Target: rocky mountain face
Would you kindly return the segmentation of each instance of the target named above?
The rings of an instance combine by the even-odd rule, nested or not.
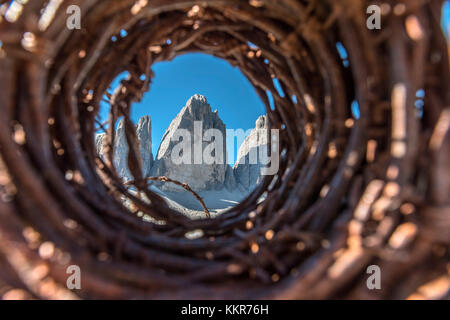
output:
[[[267,163],[268,157],[267,153],[268,147],[268,125],[267,116],[263,115],[256,120],[255,127],[245,139],[238,151],[237,161],[233,168],[234,175],[238,184],[248,190],[254,189],[261,179],[260,169]]]
[[[164,135],[155,159],[152,153],[151,120],[149,115],[139,119],[136,130],[143,167],[143,176],[164,176],[186,183],[195,191],[214,190],[226,189],[231,192],[237,189],[244,191],[251,191],[260,180],[260,169],[265,158],[266,152],[259,153],[261,148],[267,148],[267,131],[260,129],[268,129],[267,116],[262,116],[257,119],[255,127],[246,138],[238,151],[237,163],[232,167],[226,163],[227,159],[226,146],[226,128],[217,111],[212,111],[211,107],[204,96],[196,94],[190,98],[177,116],[171,123]],[[128,148],[123,120],[116,129],[113,163],[119,175],[126,181],[132,178],[127,166]],[[96,138],[96,150],[100,157],[105,157],[105,134],[99,134]],[[185,190],[178,186],[168,183],[155,182],[154,185],[164,191],[170,191],[175,192]],[[205,161],[208,154],[216,161],[211,163]],[[174,161],[173,154],[177,155],[178,160]]]
[[[220,118],[217,111],[212,111],[210,106],[204,96],[196,94],[190,98],[180,112],[172,122],[164,135],[153,167],[151,172],[153,176],[166,176],[179,181],[185,182],[195,191],[222,189],[224,184],[227,166],[225,162],[226,160],[226,129],[225,125]],[[204,160],[205,147],[212,144],[211,149],[223,153],[220,155],[215,155],[218,163],[206,164]],[[221,141],[207,141],[204,134],[210,129],[216,129],[221,135]],[[171,184],[155,184],[164,191],[177,191],[182,190],[178,186]],[[190,148],[186,148],[181,151],[189,153],[189,149],[191,154],[180,154],[179,148],[180,142],[187,138],[190,139]],[[183,163],[179,164],[175,163],[172,158],[173,152],[183,158]],[[189,133],[189,137],[183,137],[181,140],[179,135],[184,133]],[[178,145],[177,150],[173,149]]]
[[[105,146],[106,148],[105,134],[104,133],[96,135],[95,140],[95,146],[97,154],[104,160],[105,160],[105,152],[106,154]]]
[[[139,148],[142,159],[143,176],[147,176],[150,175],[150,171],[153,165],[152,143],[151,128],[151,119],[148,115],[140,118],[137,126],[136,131],[139,143],[140,148]]]
[[[128,163],[127,159],[128,155],[128,145],[126,140],[125,131],[125,125],[123,120],[121,120],[116,131],[114,143],[115,143],[114,152],[113,162],[116,169],[118,173],[124,180],[128,180],[132,179],[131,175],[128,168]]]
[[[150,116],[144,116],[140,118],[136,127],[136,132],[138,139],[140,148],[139,149],[142,160],[143,176],[149,175],[153,162],[151,128],[151,121]],[[133,179],[128,167],[128,146],[125,133],[124,121],[121,119],[115,133],[114,146],[113,163],[120,177],[125,181]],[[106,150],[105,134],[100,134],[96,136],[96,152],[104,159]]]

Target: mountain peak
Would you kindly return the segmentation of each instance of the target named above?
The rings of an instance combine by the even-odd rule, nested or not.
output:
[[[263,129],[268,127],[267,115],[263,115],[259,117],[258,118],[255,123],[255,128],[258,129]]]
[[[186,106],[192,113],[192,110],[211,110],[211,108],[205,96],[199,94],[195,94],[187,101]]]
[[[151,122],[151,119],[149,115],[145,115],[139,118],[139,123],[142,123]]]
[[[200,94],[195,94],[188,100],[188,104],[193,102],[196,101],[200,102],[201,103],[208,103],[208,102],[205,96],[204,96]]]

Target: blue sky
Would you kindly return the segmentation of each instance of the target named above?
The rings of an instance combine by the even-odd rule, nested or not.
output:
[[[228,129],[236,129],[241,128],[245,130],[254,128],[256,119],[266,113],[264,105],[249,82],[238,68],[232,66],[224,60],[209,55],[198,53],[193,53],[179,56],[171,61],[158,63],[152,66],[155,76],[149,90],[144,96],[141,102],[132,105],[132,120],[137,123],[138,119],[144,115],[150,115],[152,120],[153,153],[155,157],[164,133],[170,123],[176,116],[191,96],[197,93],[205,96],[213,110],[217,109],[220,117]],[[102,119],[106,119],[109,108],[103,107],[100,115]],[[125,75],[121,75],[112,83],[113,89]],[[231,159],[231,152],[229,162],[234,163],[236,159]],[[234,154],[237,154],[236,146]]]
[[[445,33],[448,39],[450,36],[449,34],[450,30],[450,0],[447,0],[444,4],[443,8],[442,17],[442,25]]]

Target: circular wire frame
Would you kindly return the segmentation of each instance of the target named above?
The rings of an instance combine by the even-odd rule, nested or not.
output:
[[[6,1],[1,1],[0,40],[0,287],[3,297],[55,299],[97,298],[136,299],[184,298],[291,299],[367,298],[372,299],[445,298],[449,287],[448,266],[450,235],[450,166],[449,162],[450,90],[448,46],[439,24],[443,1],[385,1],[381,7],[381,30],[368,30],[366,9],[373,1],[214,0],[204,1],[171,0],[71,1],[33,1],[23,4],[17,16],[8,16]],[[142,175],[138,140],[129,114],[133,103],[139,101],[152,84],[152,64],[192,52],[203,52],[223,59],[242,70],[266,106],[270,127],[279,130],[280,169],[276,175],[267,177],[243,202],[217,217],[192,220],[169,208],[163,199],[148,189],[149,178]],[[130,192],[112,165],[115,123],[123,117],[129,150],[128,163],[136,192]],[[68,267],[75,265],[81,269],[81,290],[69,290],[66,286]],[[382,273],[380,290],[368,290],[368,266],[377,265]],[[67,20],[75,5],[81,10],[81,29],[69,30]],[[94,136],[100,130],[106,131],[104,159],[97,156]],[[110,104],[109,120],[102,124],[97,117],[102,99]],[[129,74],[114,91],[109,90],[113,79],[126,70]]]

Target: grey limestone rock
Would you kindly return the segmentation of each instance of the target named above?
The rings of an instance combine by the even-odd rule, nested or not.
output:
[[[237,161],[233,168],[235,177],[238,184],[247,190],[253,190],[262,179],[261,172],[261,168],[267,164],[268,157],[267,153],[268,149],[268,123],[267,116],[263,115],[256,120],[255,127],[246,138],[238,151]]]
[[[136,127],[136,133],[138,138],[140,154],[142,158],[142,167],[144,176],[149,175],[153,162],[152,146],[151,127],[151,121],[150,116],[145,116],[140,118],[137,126]],[[132,179],[131,173],[129,172],[128,165],[128,150],[129,150],[125,134],[124,122],[123,119],[119,122],[115,135],[114,144],[113,163],[120,177],[125,181]],[[104,160],[106,150],[105,145],[105,133],[97,134],[95,143],[96,147],[96,153]]]
[[[149,115],[140,118],[137,127],[136,131],[139,143],[139,147],[141,158],[142,156],[142,161],[143,175],[147,177],[150,173],[153,162],[152,145],[151,126],[151,120]]]
[[[166,176],[170,178],[187,184],[196,191],[222,189],[224,185],[226,169],[227,169],[226,158],[226,128],[217,111],[212,112],[211,107],[204,96],[197,94],[190,98],[177,116],[171,123],[164,135],[156,157],[152,172],[152,176]],[[180,150],[179,146],[182,140],[179,135],[182,131],[190,136],[190,151],[184,149]],[[215,129],[219,131],[221,135],[218,141],[214,139],[205,139],[205,132],[210,129]],[[155,183],[164,191],[181,191],[181,188],[172,184],[167,184]],[[216,161],[212,164],[205,162],[205,156],[208,150],[215,157]],[[178,152],[179,157],[183,157],[188,160],[181,163],[173,160],[172,152]],[[195,157],[201,156],[201,161],[195,161]]]

